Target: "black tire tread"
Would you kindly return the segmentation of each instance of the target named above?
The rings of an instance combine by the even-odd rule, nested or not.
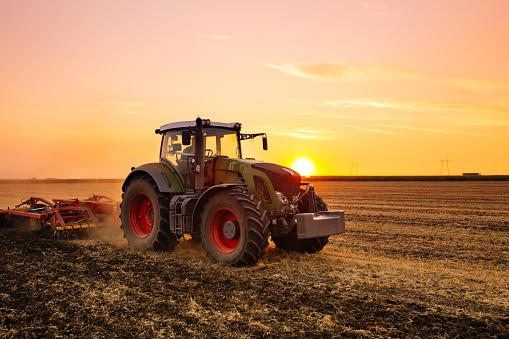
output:
[[[203,241],[202,245],[211,259],[218,261],[234,266],[246,266],[255,264],[264,253],[268,245],[268,238],[270,233],[269,224],[269,220],[267,214],[260,201],[257,200],[254,195],[250,195],[244,192],[236,190],[226,190],[216,194],[207,201],[203,210],[197,222],[201,224],[203,216],[207,209],[206,205],[213,199],[221,199],[219,200],[231,199],[237,202],[244,214],[247,228],[247,238],[243,248],[239,254],[226,260],[221,260],[216,254],[216,249],[208,242]]]
[[[178,243],[176,236],[170,231],[169,224],[169,197],[168,197],[160,192],[156,184],[152,178],[147,176],[138,176],[127,182],[125,190],[122,194],[122,203],[120,204],[121,214],[121,227],[124,231],[124,237],[128,240],[129,246],[138,247],[138,244],[129,243],[129,239],[125,235],[126,234],[125,227],[130,227],[130,225],[125,225],[122,217],[122,213],[125,191],[128,190],[129,186],[137,181],[145,181],[151,186],[157,198],[158,206],[153,207],[159,209],[160,220],[159,225],[153,227],[157,227],[157,234],[152,242],[149,246],[145,246],[157,251],[172,251]]]

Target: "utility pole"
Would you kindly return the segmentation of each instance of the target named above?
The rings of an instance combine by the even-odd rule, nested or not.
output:
[[[351,164],[351,175],[352,177],[355,169],[355,175],[358,176],[358,164],[359,163],[355,162]]]
[[[442,159],[441,162],[441,175],[443,175],[444,165],[445,164],[447,171],[447,175],[449,175],[449,161],[450,163],[449,159]]]

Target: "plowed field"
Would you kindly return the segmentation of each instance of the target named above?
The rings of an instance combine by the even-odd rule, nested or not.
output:
[[[232,268],[211,262],[199,245],[189,241],[179,244],[175,253],[142,252],[127,247],[117,225],[96,232],[86,239],[51,239],[42,237],[36,232],[23,232],[8,228],[0,229],[0,337],[19,337],[30,338],[53,337],[96,338],[133,337],[162,338],[182,337],[253,338],[266,337],[303,338],[385,338],[389,337],[490,338],[509,338],[509,182],[315,182],[316,190],[332,209],[344,209],[347,217],[347,233],[330,237],[330,242],[322,252],[313,255],[289,253],[276,249],[272,243],[258,264],[252,267]]]

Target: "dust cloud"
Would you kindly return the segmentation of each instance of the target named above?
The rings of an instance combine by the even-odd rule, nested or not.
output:
[[[91,228],[87,236],[87,240],[94,240],[98,241],[117,247],[123,247],[127,246],[127,241],[123,236],[123,232],[120,226],[120,222],[114,221],[108,221],[103,227]]]
[[[120,221],[109,221],[104,226],[90,229],[86,236],[86,240],[96,241],[117,247],[127,247],[128,245],[127,240],[123,237],[123,232],[120,226]],[[175,248],[173,252],[176,255],[182,258],[204,260],[211,260],[207,255],[199,240],[193,239],[190,236],[186,235],[181,238],[178,244]]]
[[[187,235],[181,238],[179,244],[175,248],[174,253],[180,257],[188,259],[209,260],[211,259],[207,257],[206,251],[202,247],[201,241],[194,239]]]

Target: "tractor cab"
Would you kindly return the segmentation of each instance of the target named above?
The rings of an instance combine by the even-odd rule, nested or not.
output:
[[[189,121],[166,124],[155,132],[163,135],[160,152],[160,157],[161,161],[169,163],[178,173],[186,189],[192,189],[196,188],[195,182],[196,174],[203,173],[204,186],[210,186],[214,184],[214,166],[217,159],[221,158],[242,159],[242,154],[241,141],[254,138],[258,136],[263,136],[263,148],[267,150],[267,141],[265,133],[251,134],[242,134],[240,131],[241,127],[241,123],[211,123],[210,120],[202,120],[198,121]],[[200,155],[196,152],[200,149]]]

